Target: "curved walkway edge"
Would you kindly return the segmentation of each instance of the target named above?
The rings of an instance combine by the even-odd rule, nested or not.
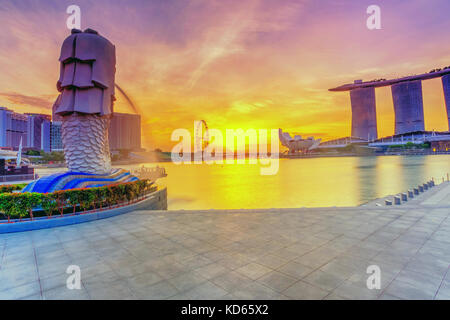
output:
[[[163,210],[167,209],[167,190],[164,188],[153,193],[143,200],[132,204],[111,209],[82,214],[59,217],[36,219],[32,221],[26,221],[11,223],[6,223],[0,224],[0,234],[5,233],[20,232],[57,227],[81,223],[107,218],[130,212],[137,210]]]

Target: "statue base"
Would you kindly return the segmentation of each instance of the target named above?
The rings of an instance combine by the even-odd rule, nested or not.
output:
[[[139,180],[138,178],[130,174],[130,172],[123,169],[115,169],[109,174],[96,174],[70,171],[62,173],[58,173],[43,177],[27,185],[22,192],[27,192],[48,193],[62,190],[66,190],[80,188],[100,187],[112,184],[131,182]]]

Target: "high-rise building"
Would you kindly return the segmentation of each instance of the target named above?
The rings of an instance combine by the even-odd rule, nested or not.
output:
[[[0,107],[0,147],[17,149],[22,138],[23,144],[24,145],[26,144],[27,138],[27,123],[28,117],[25,115],[17,113],[4,107]]]
[[[378,138],[377,127],[375,95],[375,88],[370,87],[368,88],[359,88],[351,90],[350,92],[352,111],[352,127],[351,136],[364,139],[371,140]]]
[[[51,151],[51,127],[52,123],[49,121],[43,121],[41,125],[41,144],[40,149],[47,153]]]
[[[37,150],[43,150],[49,153],[50,149],[50,127],[51,117],[50,115],[30,113],[25,113],[28,117],[27,130],[27,140],[26,147],[31,148]]]
[[[61,129],[62,123],[58,121],[55,121],[51,123],[50,132],[50,137],[51,151],[63,151],[63,146],[62,142]]]
[[[141,150],[141,119],[140,115],[134,114],[114,113],[111,120],[109,131],[109,141],[111,150],[127,150],[136,151]]]
[[[391,86],[395,116],[395,134],[400,134],[417,131],[425,131],[423,101],[422,90],[422,85],[421,80],[416,80],[412,81],[398,83]]]

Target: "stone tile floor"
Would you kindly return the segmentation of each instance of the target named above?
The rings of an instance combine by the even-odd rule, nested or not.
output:
[[[187,212],[139,211],[103,220],[71,226],[13,234],[0,234],[0,299],[450,299],[450,185],[446,184],[432,194],[434,198],[410,205],[376,208],[343,208],[283,209],[209,212],[205,211]],[[66,286],[68,265],[78,265],[81,269],[81,290],[69,290]],[[369,265],[378,265],[381,270],[381,288],[369,290],[365,284],[369,275],[365,272]]]

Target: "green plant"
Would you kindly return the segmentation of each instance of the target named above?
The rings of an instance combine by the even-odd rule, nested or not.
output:
[[[105,187],[100,187],[96,188],[92,188],[91,190],[93,191],[94,197],[94,208],[96,208],[96,204],[98,204],[100,209],[103,207],[103,203],[104,203],[107,196],[107,188]]]
[[[0,193],[0,210],[7,218],[9,223],[10,218],[18,218],[29,217],[33,220],[33,210],[40,205],[47,215],[51,216],[55,210],[59,210],[60,214],[64,215],[64,210],[68,205],[73,208],[72,212],[76,213],[78,206],[85,211],[95,203],[99,203],[101,208],[103,204],[111,205],[126,201],[130,202],[139,198],[150,192],[156,191],[157,189],[150,180],[141,180],[133,182],[116,184],[107,186],[91,188],[76,189],[66,190],[43,194],[37,193]],[[15,187],[20,190],[20,187]]]
[[[58,208],[57,197],[56,193],[45,193],[47,194],[43,194],[41,198],[41,205],[42,209],[46,212],[47,216],[52,216],[52,213]]]
[[[80,191],[78,195],[78,199],[80,206],[84,211],[91,206],[95,199],[95,191],[92,189],[87,189]]]
[[[65,198],[67,203],[73,207],[73,214],[74,212],[75,214],[77,205],[80,204],[81,196],[81,190],[83,189],[69,189],[71,190],[66,190],[64,193]]]
[[[66,204],[65,192],[63,191],[57,191],[53,193],[53,198],[54,196],[57,205],[58,211],[59,211],[61,216],[63,215],[64,208]]]
[[[32,220],[33,216],[32,209],[37,206],[41,203],[42,194],[38,193],[21,193],[19,194],[13,194],[15,197],[16,207],[15,211],[15,215],[19,217],[19,219],[20,219],[29,215]]]
[[[10,221],[10,218],[14,216],[15,208],[15,203],[12,198],[13,198],[11,195],[7,194],[0,194],[0,210],[3,214],[7,216],[8,222]]]
[[[25,183],[21,183],[23,184],[4,185],[0,186],[0,193],[11,193],[14,191],[22,190],[27,184]]]

